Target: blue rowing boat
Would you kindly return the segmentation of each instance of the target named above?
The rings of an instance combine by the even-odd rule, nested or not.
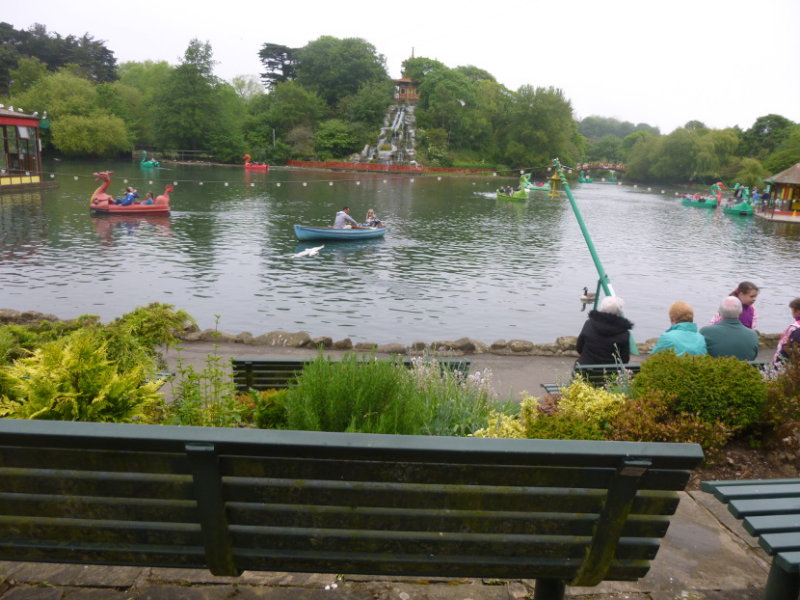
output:
[[[363,227],[347,229],[337,229],[330,227],[315,227],[298,225],[294,225],[294,231],[297,239],[301,241],[320,240],[352,240],[371,239],[383,237],[386,231],[386,226],[376,227]]]

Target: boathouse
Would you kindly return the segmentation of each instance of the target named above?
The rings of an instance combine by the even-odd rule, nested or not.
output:
[[[799,163],[779,173],[764,179],[772,185],[771,194],[775,201],[775,205],[776,209],[786,211],[800,211],[800,163]]]
[[[395,85],[395,101],[398,103],[415,105],[419,99],[419,93],[417,83],[409,78],[394,79],[393,81]]]
[[[0,193],[9,193],[21,190],[35,189],[45,187],[53,187],[57,184],[49,180],[44,181],[42,170],[40,131],[40,120],[38,115],[19,112],[9,108],[0,108],[0,179]]]

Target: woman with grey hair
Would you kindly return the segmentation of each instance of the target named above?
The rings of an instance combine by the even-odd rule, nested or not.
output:
[[[622,298],[615,296],[607,296],[601,300],[597,310],[591,310],[578,338],[577,343],[577,350],[580,354],[577,363],[582,364],[601,364],[628,363],[630,356],[630,330],[634,324],[622,316],[624,304]]]

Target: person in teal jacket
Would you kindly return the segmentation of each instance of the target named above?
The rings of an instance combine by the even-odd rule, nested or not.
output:
[[[693,321],[694,314],[691,306],[684,301],[677,301],[670,306],[668,314],[672,326],[661,335],[651,353],[655,353],[666,350],[672,350],[678,355],[688,354],[693,355],[702,355],[707,353],[707,349],[705,337],[699,333],[696,325]]]

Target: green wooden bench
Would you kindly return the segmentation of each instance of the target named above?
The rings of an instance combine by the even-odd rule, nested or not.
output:
[[[800,479],[775,479],[771,480],[708,481],[701,482],[701,490],[712,494],[720,501],[728,504],[729,511],[738,519],[742,519],[745,530],[758,538],[759,545],[773,558],[765,590],[765,600],[797,600],[800,595]]]
[[[607,379],[615,376],[621,372],[623,368],[632,374],[638,373],[640,369],[640,364],[633,363],[625,364],[608,364],[582,365],[577,363],[573,366],[572,377],[579,374],[590,383],[595,386],[602,385]],[[548,394],[560,394],[561,385],[553,383],[544,383],[540,385],[545,389]]]
[[[270,389],[284,389],[302,372],[304,365],[315,360],[307,358],[285,358],[281,359],[263,358],[233,358],[231,362],[234,383],[238,392],[245,392],[249,389],[263,390]],[[435,357],[427,360],[434,360],[443,368],[447,368],[466,376],[469,371],[470,362],[464,359],[457,358]],[[408,367],[413,366],[413,359],[402,359],[401,363]]]
[[[640,370],[641,363],[580,365],[576,363],[573,368],[572,376],[580,375],[591,384],[595,386],[601,386],[610,378],[614,378],[624,370],[635,376]],[[561,385],[553,383],[544,383],[540,386],[544,388],[547,394],[560,394]],[[748,361],[749,364],[761,370],[765,369],[768,363],[764,361]]]
[[[0,560],[171,567],[208,569],[215,575],[237,576],[246,570],[429,577],[536,579],[536,599],[562,599],[566,584],[592,586],[604,580],[636,580],[647,573],[692,469],[702,461],[702,450],[695,444],[465,438],[11,420],[0,420]]]

